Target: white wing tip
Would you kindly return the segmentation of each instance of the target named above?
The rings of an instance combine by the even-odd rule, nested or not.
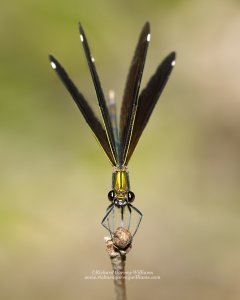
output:
[[[52,68],[55,69],[58,67],[56,65],[52,60],[51,63],[50,63]]]
[[[82,34],[80,34],[80,39],[82,43],[84,40],[84,38]]]
[[[175,66],[176,62],[174,59],[171,63],[171,66]]]
[[[147,42],[150,42],[151,36],[150,32],[149,34],[148,32],[147,38]]]

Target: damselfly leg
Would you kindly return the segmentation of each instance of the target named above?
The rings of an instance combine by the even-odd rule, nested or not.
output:
[[[117,204],[113,203],[107,208],[107,209],[106,213],[102,221],[102,225],[108,230],[111,236],[112,237],[118,228],[121,227],[126,229],[132,233],[132,237],[134,237],[137,231],[139,226],[142,219],[142,213],[135,207],[131,204],[129,203],[123,206],[118,206]]]

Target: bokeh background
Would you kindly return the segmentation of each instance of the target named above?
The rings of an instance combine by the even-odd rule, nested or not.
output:
[[[127,271],[144,270],[160,276],[161,280],[134,280],[127,282],[128,299],[189,299],[234,300],[240,299],[240,234],[239,206],[240,152],[240,70],[239,66],[240,48],[240,3],[236,0],[189,1],[185,0],[159,1],[125,1],[95,0],[81,1],[9,0],[1,3],[0,22],[0,86],[0,300],[36,300],[115,299],[112,280],[84,280],[96,270],[112,270],[103,239],[107,232],[99,225],[108,204],[106,195],[111,187],[111,167],[71,99],[49,65],[47,54],[52,53],[60,60],[97,112],[96,97],[79,39],[77,21],[81,21],[88,37],[105,92],[113,88],[121,102],[127,72],[140,30],[146,20],[151,22],[152,36],[143,79],[143,87],[162,59],[172,50],[178,51],[176,67],[135,152],[129,165],[132,189],[136,195],[135,205],[144,213],[143,221],[127,259]]]

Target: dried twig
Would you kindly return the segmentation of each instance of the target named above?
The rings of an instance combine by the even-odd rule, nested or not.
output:
[[[109,255],[111,262],[113,270],[114,279],[114,283],[116,295],[116,299],[119,300],[126,300],[126,296],[125,273],[125,269],[126,255],[130,250],[132,246],[131,245],[132,238],[131,233],[127,230],[123,228],[119,227],[116,231],[112,239],[108,237],[105,238],[106,244],[106,249]]]

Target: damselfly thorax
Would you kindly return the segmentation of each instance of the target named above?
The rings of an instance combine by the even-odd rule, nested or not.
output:
[[[108,193],[108,197],[110,201],[114,201],[116,205],[120,207],[125,205],[129,202],[130,204],[134,199],[134,195],[130,190],[129,174],[126,166],[124,166],[120,168],[118,167],[113,167],[112,178],[112,190]]]

